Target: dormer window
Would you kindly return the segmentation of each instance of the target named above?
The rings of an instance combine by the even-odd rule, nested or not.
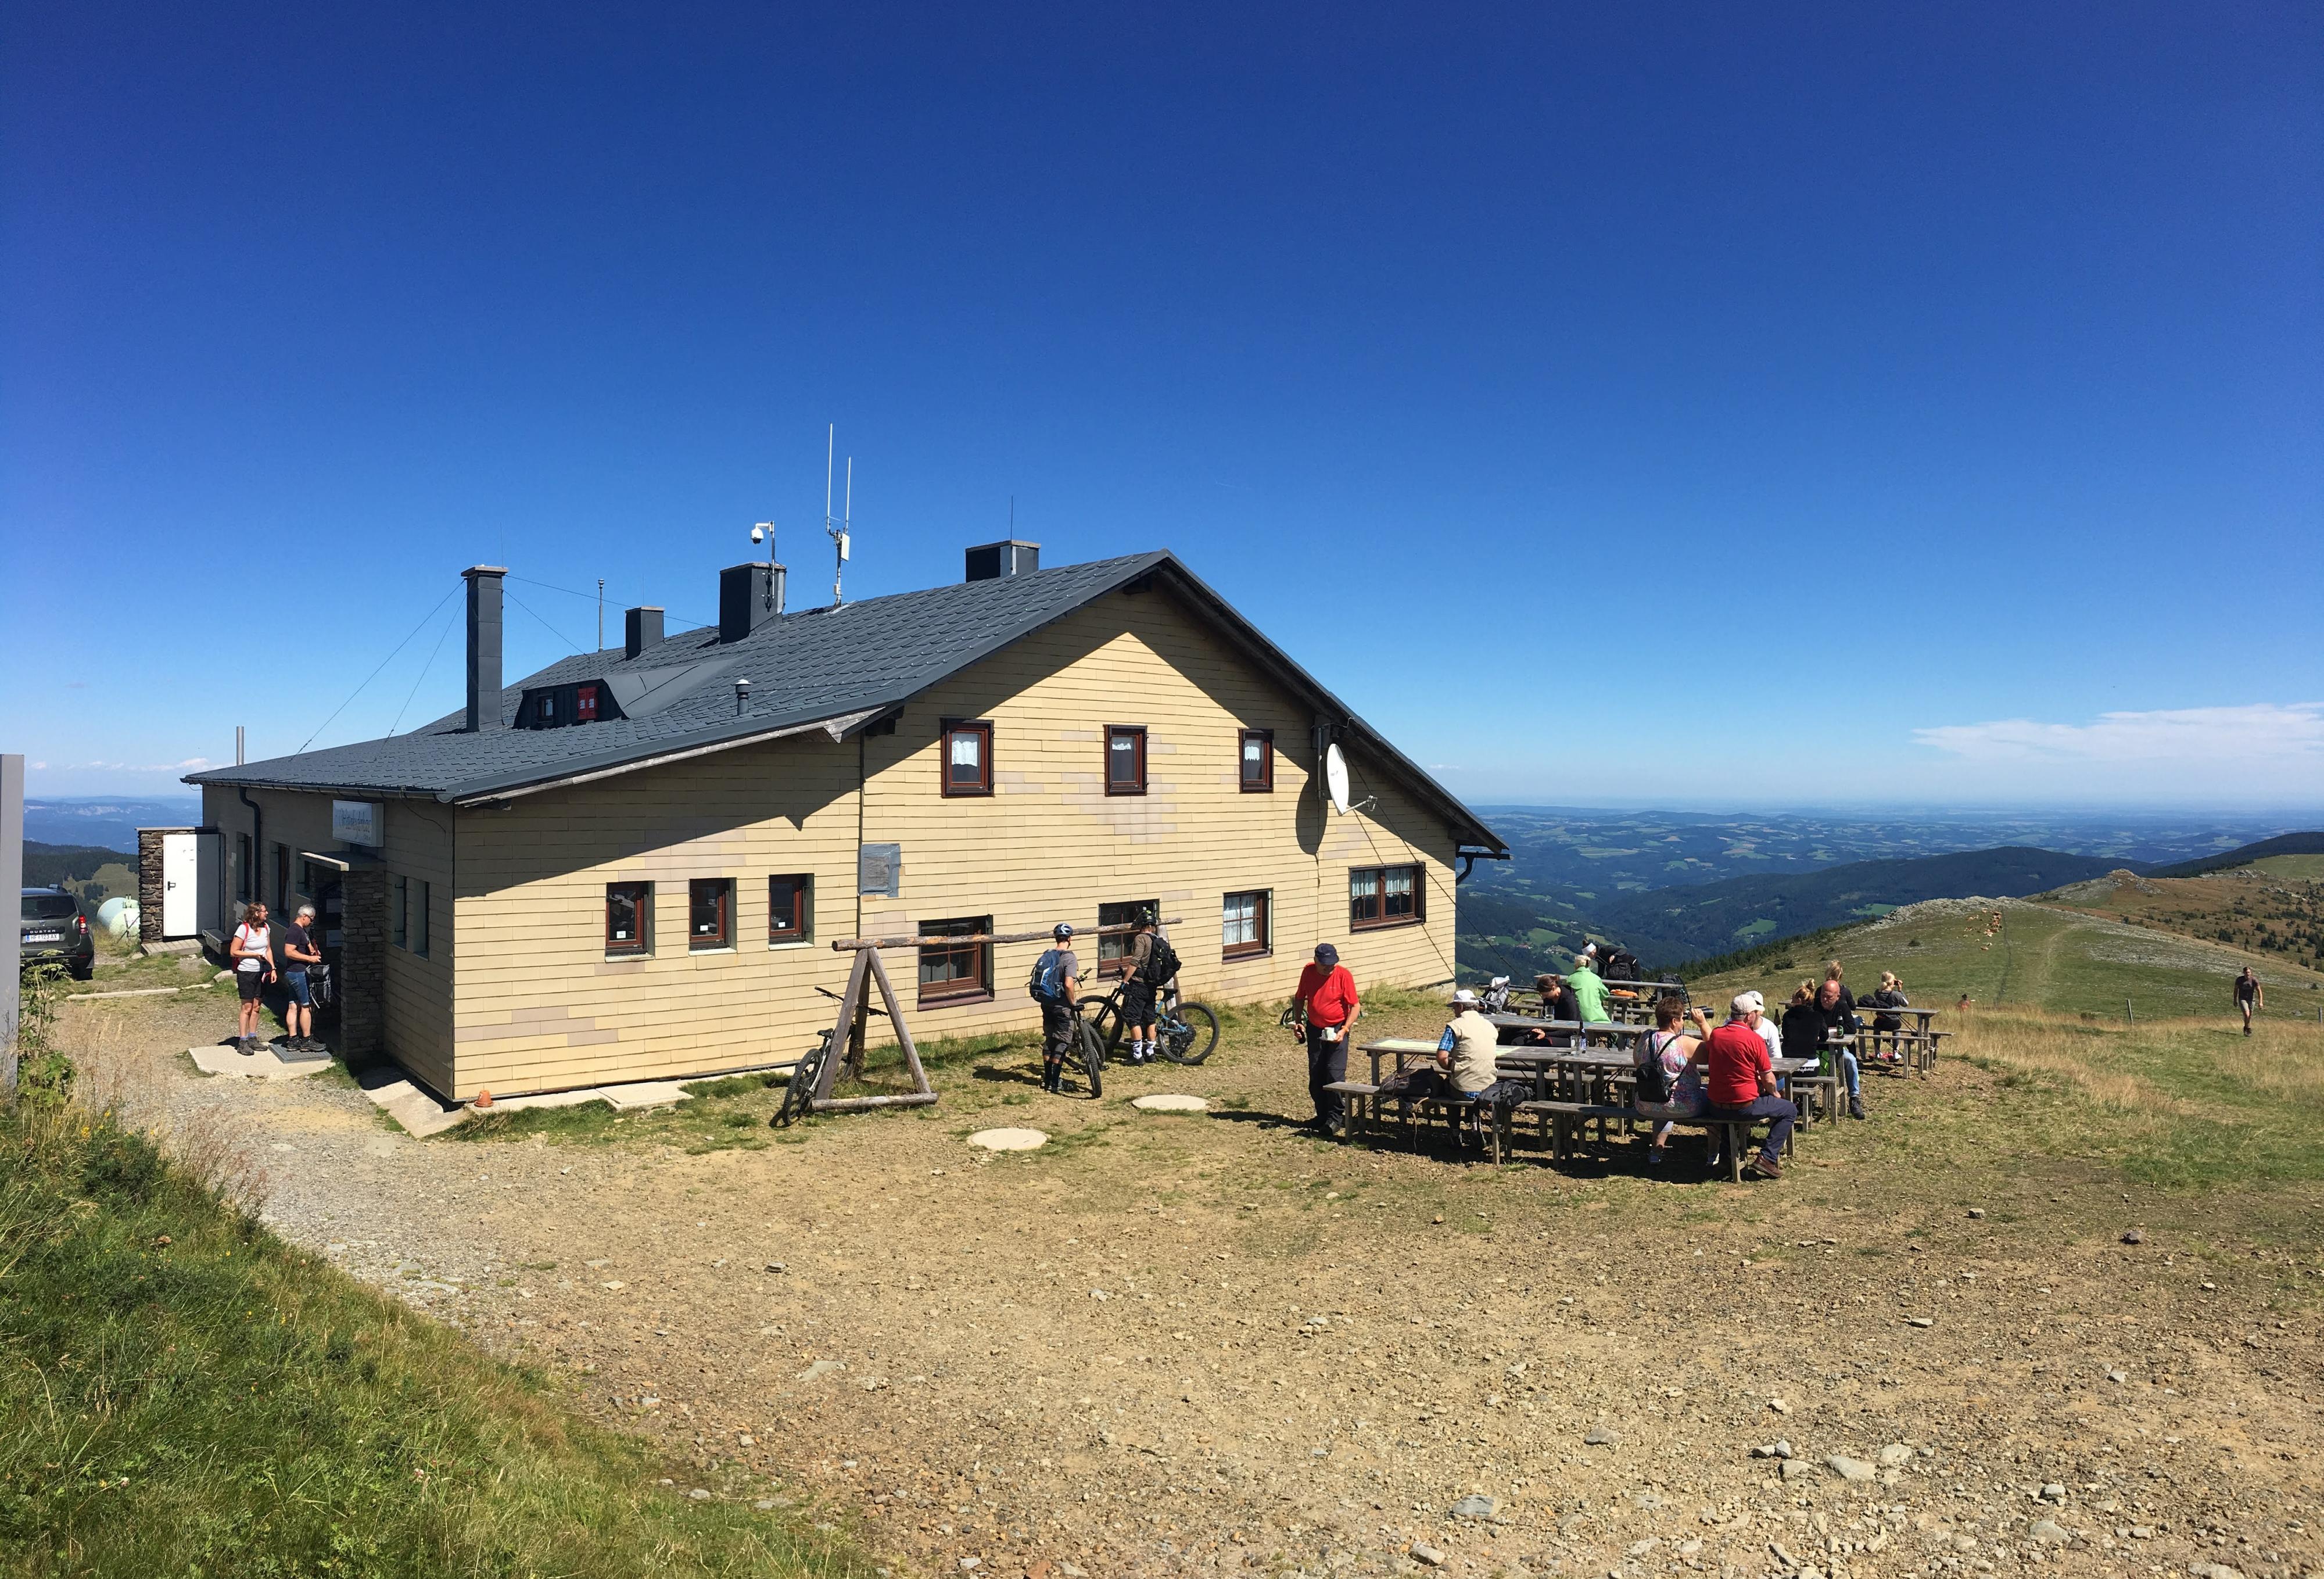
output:
[[[542,726],[553,725],[556,720],[555,697],[552,693],[540,696],[537,703],[537,724]]]
[[[578,688],[576,694],[576,717],[577,722],[586,724],[596,721],[598,716],[598,688],[594,685],[584,685]]]

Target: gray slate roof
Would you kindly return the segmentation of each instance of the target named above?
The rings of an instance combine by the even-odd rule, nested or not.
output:
[[[1106,594],[1152,573],[1220,622],[1248,654],[1388,758],[1393,771],[1445,814],[1463,839],[1501,852],[1503,844],[1425,773],[1356,718],[1167,551],[1157,551],[801,611],[767,621],[742,641],[722,644],[715,626],[675,633],[627,660],[620,648],[565,658],[503,690],[502,720],[512,725],[526,690],[586,679],[608,682],[626,716],[558,728],[465,731],[465,710],[394,736],[187,775],[185,782],[467,801],[665,755],[889,708]],[[732,681],[752,681],[749,712],[737,716]]]

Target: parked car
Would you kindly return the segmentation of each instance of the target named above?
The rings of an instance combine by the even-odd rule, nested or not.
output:
[[[96,951],[94,934],[76,896],[62,889],[25,887],[22,891],[21,961],[26,966],[42,964],[63,965],[76,980],[87,981],[93,974]]]

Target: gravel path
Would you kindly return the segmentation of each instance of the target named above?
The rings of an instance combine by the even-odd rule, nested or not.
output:
[[[183,1124],[225,1126],[266,1169],[272,1227],[507,1354],[570,1377],[577,1408],[658,1440],[674,1464],[749,1465],[846,1510],[898,1572],[1062,1575],[1230,1571],[1545,1574],[2015,1573],[2312,1574],[2321,1564],[2315,1201],[2140,1198],[2078,1169],[2015,1161],[1973,1217],[1962,1189],[1867,1126],[1839,1144],[1813,1132],[1784,1182],[1756,1188],[1455,1165],[1438,1157],[1323,1146],[1256,1116],[1295,1107],[1294,1057],[1229,1048],[1200,1073],[1110,1075],[1108,1102],[997,1105],[1014,1083],[954,1079],[933,1112],[818,1122],[789,1143],[698,1154],[616,1126],[609,1141],[417,1141],[391,1130],[351,1085],[320,1079],[264,1085],[198,1077],[180,1049],[218,1034],[216,1005],[146,999],[75,1009]],[[1038,1153],[979,1159],[960,1136],[1001,1122],[1038,1124],[1058,1138]],[[1175,1087],[1246,1105],[1196,1117],[1130,1113],[1127,1097]],[[1934,1083],[1947,1100],[1975,1101],[1978,1074],[1954,1060]]]

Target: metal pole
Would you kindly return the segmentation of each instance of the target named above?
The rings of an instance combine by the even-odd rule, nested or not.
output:
[[[16,1092],[19,1059],[16,1040],[21,1013],[21,927],[14,920],[0,928],[0,1097],[13,1102]],[[23,836],[25,759],[22,754],[0,754],[0,876],[7,887],[23,888]]]
[[[2130,998],[2126,997],[2126,1021],[2130,1024],[2135,1026],[2135,1013]]]
[[[604,648],[604,579],[601,577],[597,579],[597,621],[596,651],[602,651]]]

